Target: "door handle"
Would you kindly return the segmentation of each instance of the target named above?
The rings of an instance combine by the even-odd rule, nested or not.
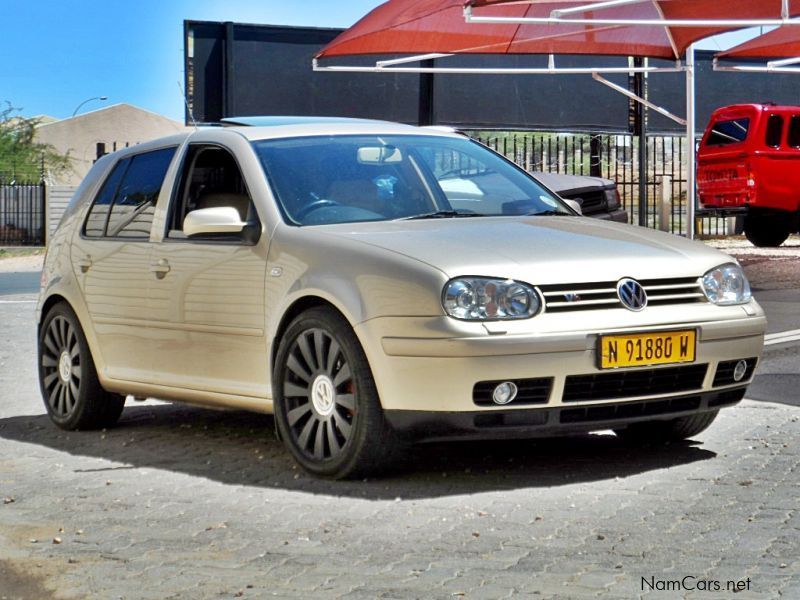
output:
[[[155,274],[158,279],[163,279],[170,270],[169,262],[165,259],[161,259],[156,263],[150,265],[150,271]]]
[[[77,261],[77,264],[80,269],[82,273],[86,273],[91,268],[92,264],[91,256],[87,255],[85,257]]]

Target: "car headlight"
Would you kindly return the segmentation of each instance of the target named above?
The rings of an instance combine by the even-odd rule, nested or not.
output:
[[[604,190],[604,192],[606,203],[608,209],[615,209],[619,207],[621,203],[621,198],[618,189],[615,187]]]
[[[451,280],[444,288],[442,300],[445,311],[450,316],[458,319],[479,321],[493,320],[526,319],[538,313],[541,307],[541,301],[535,289],[527,284],[511,280],[474,277],[464,277]]]
[[[704,293],[710,302],[720,305],[734,305],[747,303],[751,298],[751,292],[749,283],[741,267],[737,264],[729,263],[711,270],[703,276],[701,282]]]

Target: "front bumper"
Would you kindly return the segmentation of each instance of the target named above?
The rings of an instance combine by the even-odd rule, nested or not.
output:
[[[664,399],[618,403],[605,403],[599,406],[546,408],[535,410],[509,410],[436,413],[427,411],[413,411],[391,410],[385,412],[388,422],[401,438],[410,441],[439,441],[457,439],[509,439],[547,437],[608,429],[619,429],[638,422],[673,419],[698,413],[712,411],[734,405],[744,397],[746,385],[720,391],[678,396]]]
[[[743,389],[752,377],[752,370],[739,382],[715,383],[719,364],[742,359],[753,359],[754,365],[762,353],[766,319],[756,302],[744,306],[724,307],[704,305],[657,307],[639,314],[621,310],[590,311],[572,315],[545,314],[526,323],[486,324],[457,322],[446,317],[376,318],[358,325],[356,331],[369,360],[384,410],[389,411],[426,413],[434,420],[448,420],[447,413],[482,414],[499,411],[528,413],[664,399]],[[694,328],[697,332],[696,365],[701,372],[694,372],[692,385],[641,387],[636,392],[585,399],[570,392],[569,384],[577,377],[607,374],[597,367],[596,346],[599,335],[665,331]],[[483,382],[529,380],[548,379],[549,388],[543,401],[525,405],[508,404],[504,407],[475,403],[476,385]],[[610,373],[642,372],[645,366],[615,370]],[[672,366],[648,367],[658,377]],[[400,426],[404,416],[396,413],[391,419]],[[684,383],[679,372],[673,380]],[[695,320],[686,319],[690,310]],[[597,327],[601,319],[607,326]]]

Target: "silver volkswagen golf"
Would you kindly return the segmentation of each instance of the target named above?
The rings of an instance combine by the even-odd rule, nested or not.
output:
[[[629,442],[659,442],[693,437],[711,424],[720,409],[740,402],[761,354],[766,320],[739,265],[728,256],[703,245],[658,232],[584,218],[534,178],[493,151],[457,133],[380,122],[339,119],[255,118],[127,148],[98,160],[78,190],[48,248],[38,309],[40,384],[46,408],[55,425],[69,430],[108,427],[118,420],[128,395],[274,413],[277,432],[296,461],[313,474],[337,478],[363,476],[383,468],[405,443],[456,438],[516,438],[610,429]]]

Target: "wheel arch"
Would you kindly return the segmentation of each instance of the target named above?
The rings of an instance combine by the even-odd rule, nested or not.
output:
[[[294,300],[284,311],[272,336],[270,352],[270,380],[275,367],[275,362],[281,339],[291,323],[297,316],[310,309],[317,307],[327,307],[339,314],[344,320],[348,322],[355,332],[352,321],[342,310],[329,300],[319,295],[311,295],[303,296]]]
[[[39,310],[39,318],[37,324],[37,341],[41,332],[41,328],[48,314],[56,304],[63,303],[72,311],[76,318],[86,340],[101,383],[105,384],[104,369],[104,364],[93,327],[87,325],[86,320],[91,319],[87,314],[83,314],[82,307],[65,295],[55,291],[44,299]]]
[[[63,303],[69,306],[72,311],[77,313],[72,305],[66,297],[56,293],[51,295],[45,299],[41,306],[40,313],[40,317],[37,324],[37,328],[40,330],[47,315],[54,306],[59,303]],[[81,322],[81,327],[85,329]]]

